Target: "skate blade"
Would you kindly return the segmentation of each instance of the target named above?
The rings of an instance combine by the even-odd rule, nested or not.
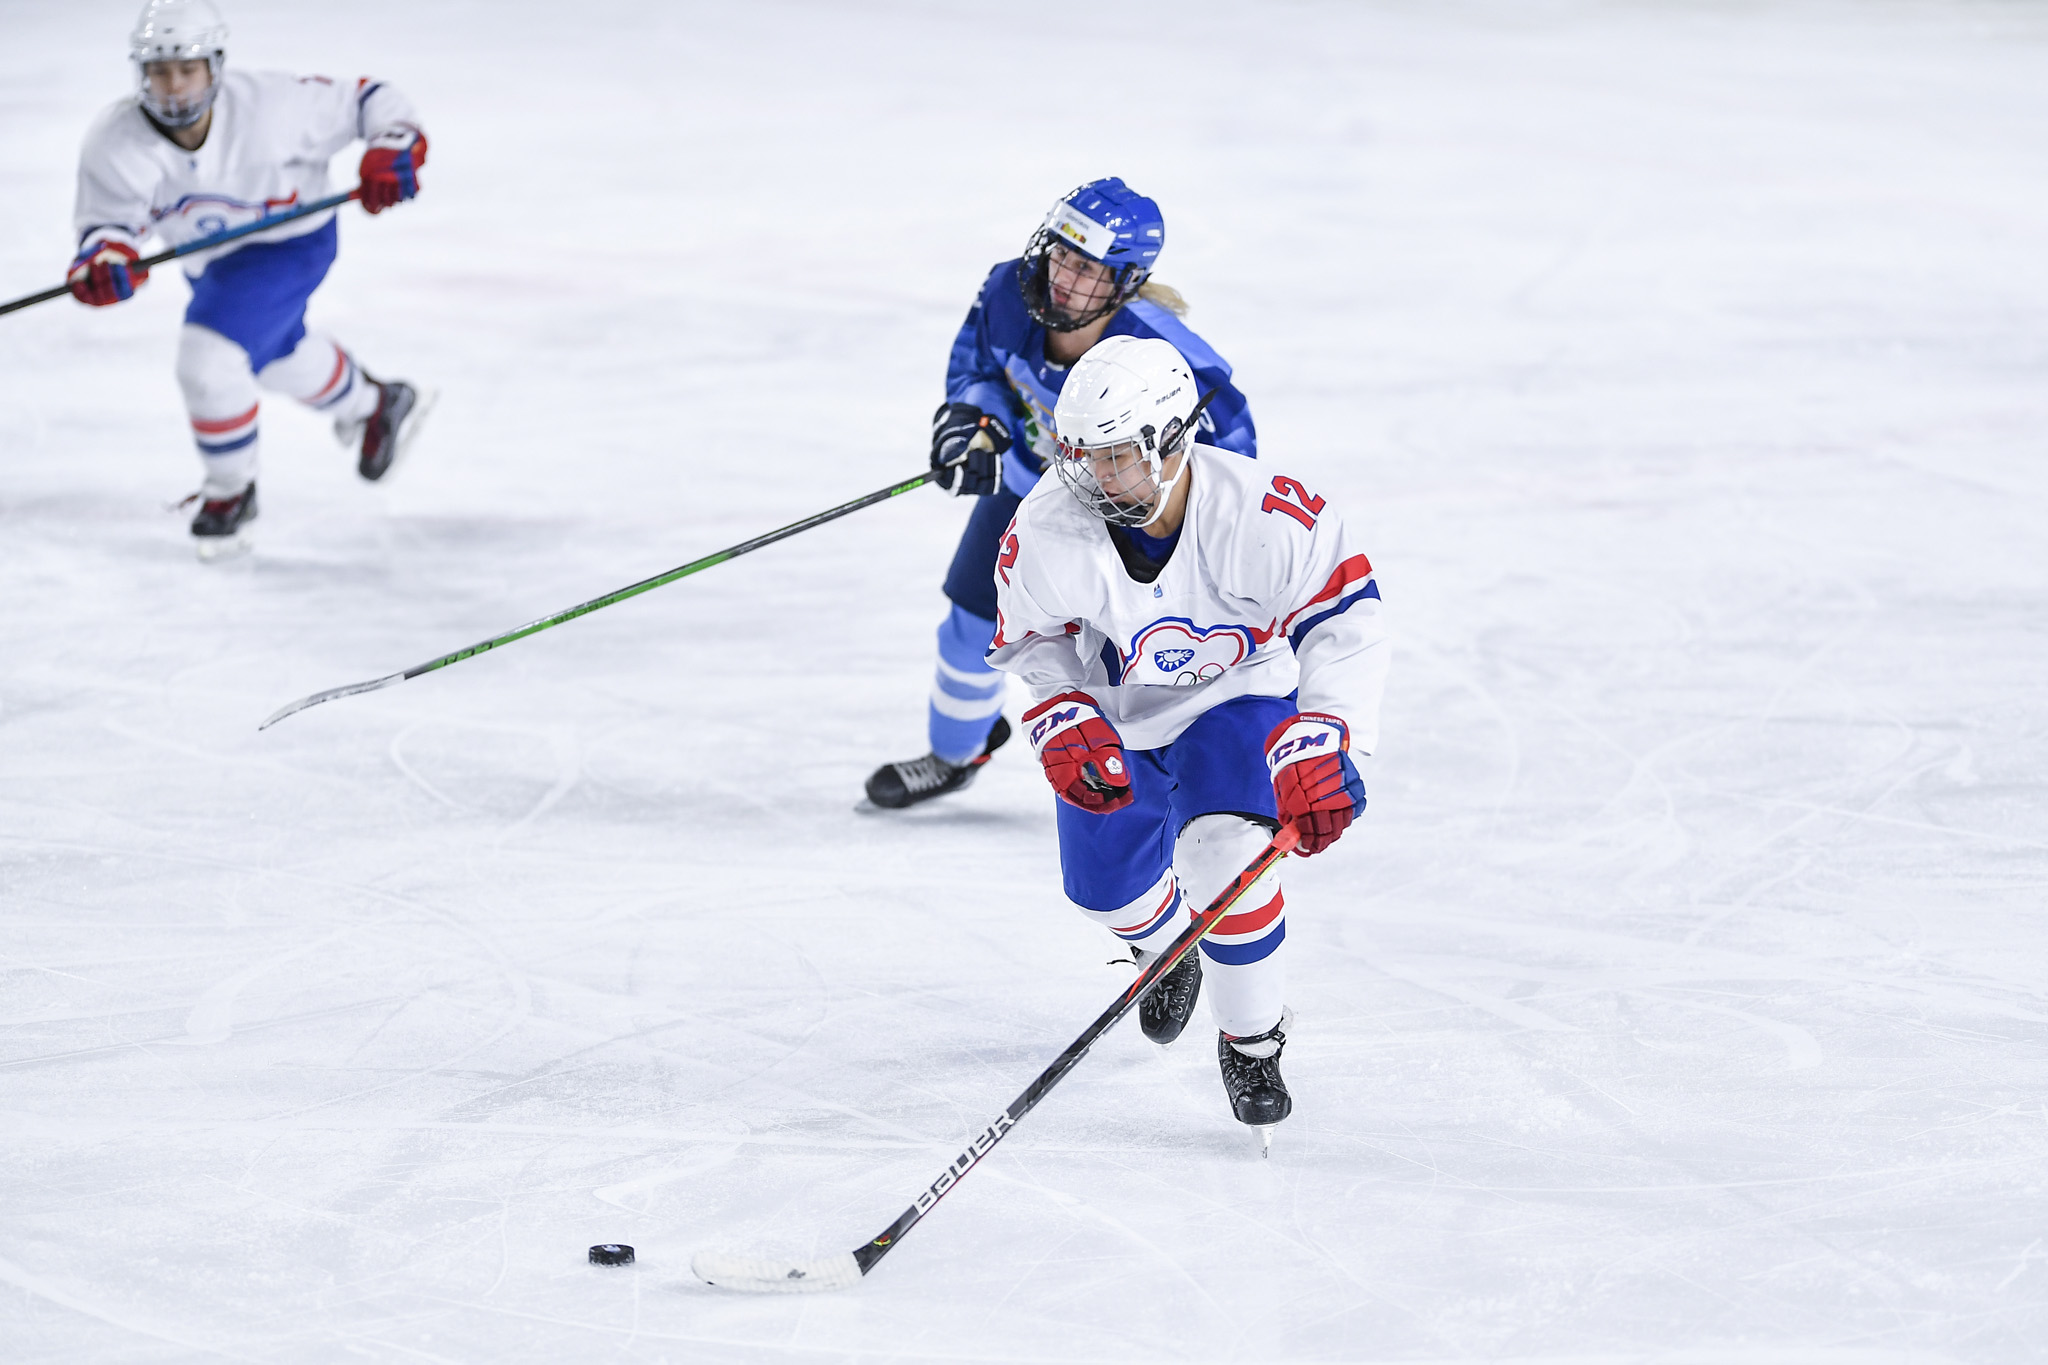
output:
[[[219,563],[238,558],[248,553],[253,547],[253,540],[247,532],[238,531],[228,536],[195,537],[195,547],[198,559],[203,563]]]
[[[1261,1141],[1261,1154],[1263,1158],[1270,1159],[1273,1132],[1277,1125],[1254,1125]]]

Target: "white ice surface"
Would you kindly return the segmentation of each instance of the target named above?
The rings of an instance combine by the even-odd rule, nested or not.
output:
[[[185,287],[167,270],[118,310],[55,304],[0,320],[0,1360],[53,1361],[2027,1361],[2048,1331],[2048,11],[2022,3],[1353,5],[239,4],[233,61],[393,78],[418,100],[434,139],[419,204],[343,224],[344,256],[312,310],[375,370],[441,385],[435,424],[394,488],[364,488],[312,418],[272,401],[257,553],[202,570],[164,504],[197,484],[169,363]],[[965,508],[921,493],[430,678],[253,729],[293,696],[398,669],[917,470],[949,338],[987,265],[1014,253],[1053,194],[1109,172],[1159,197],[1173,228],[1164,266],[1253,398],[1266,454],[1362,519],[1403,637],[1366,822],[1327,857],[1291,866],[1295,1114],[1267,1163],[1228,1116],[1203,1038],[1162,1055],[1122,1028],[866,1281],[844,1295],[764,1301],[692,1283],[693,1251],[843,1252],[883,1227],[1125,980],[1059,893],[1048,796],[1030,762],[1006,752],[969,795],[903,817],[855,811],[870,766],[919,751],[938,580]],[[0,294],[42,288],[63,268],[77,139],[128,77],[120,48],[134,0],[7,1],[0,57]],[[585,1265],[595,1241],[635,1243],[633,1269]]]

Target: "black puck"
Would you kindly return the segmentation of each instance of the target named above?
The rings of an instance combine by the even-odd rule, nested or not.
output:
[[[592,1264],[610,1266],[634,1264],[635,1254],[633,1246],[618,1244],[600,1244],[589,1247],[588,1258]]]

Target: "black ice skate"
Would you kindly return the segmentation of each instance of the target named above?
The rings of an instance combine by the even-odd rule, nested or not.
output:
[[[1219,1032],[1218,1055],[1223,1080],[1235,1117],[1241,1122],[1259,1128],[1265,1149],[1270,1151],[1270,1129],[1291,1114],[1291,1098],[1279,1069],[1279,1060],[1286,1041],[1285,1030],[1292,1022],[1291,1010],[1283,1010],[1282,1018],[1274,1027],[1260,1034],[1236,1038]]]
[[[980,753],[964,765],[956,765],[931,753],[910,761],[886,764],[876,770],[866,782],[866,796],[877,806],[889,809],[900,809],[965,788],[994,752],[1010,738],[1011,728],[1006,718],[999,715],[990,730]]]
[[[244,528],[258,516],[256,486],[253,481],[245,490],[229,498],[204,500],[190,527],[199,558],[204,562],[238,555],[248,549],[250,542]]]
[[[1163,1046],[1171,1043],[1180,1036],[1192,1014],[1198,999],[1202,981],[1201,954],[1198,947],[1189,951],[1177,966],[1168,972],[1139,1003],[1138,1010],[1141,1030],[1148,1039]],[[1141,971],[1160,954],[1143,949],[1136,949],[1136,960]]]
[[[367,481],[381,480],[410,446],[432,405],[432,393],[425,394],[404,381],[376,381],[363,371],[360,377],[379,391],[378,406],[368,418],[353,422],[338,420],[335,425],[336,437],[344,446],[358,450],[358,474]]]

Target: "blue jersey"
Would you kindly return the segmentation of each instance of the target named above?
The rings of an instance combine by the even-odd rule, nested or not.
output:
[[[1069,368],[1048,362],[1043,349],[1047,331],[1026,312],[1019,280],[1020,261],[1013,260],[994,267],[951,348],[946,385],[947,401],[973,404],[988,413],[1007,418],[1013,443],[1004,456],[1004,486],[1020,496],[1031,491],[1054,454],[1052,414]],[[1103,334],[1165,339],[1189,362],[1202,393],[1218,391],[1199,419],[1200,441],[1256,459],[1256,434],[1246,399],[1231,382],[1231,366],[1169,310],[1136,298],[1117,311]]]

